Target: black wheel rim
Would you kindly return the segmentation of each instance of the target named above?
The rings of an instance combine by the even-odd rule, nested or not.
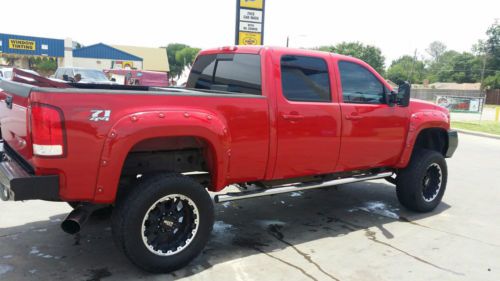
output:
[[[427,202],[431,202],[438,197],[439,193],[441,189],[442,181],[442,172],[441,168],[437,163],[433,163],[428,167],[425,175],[422,181],[423,188],[422,193],[423,199]]]
[[[144,243],[148,250],[157,255],[164,256],[174,255],[182,251],[187,248],[194,238],[197,232],[199,224],[199,212],[194,202],[189,198],[183,195],[173,194],[162,198],[151,205],[144,218],[142,226],[142,238]]]

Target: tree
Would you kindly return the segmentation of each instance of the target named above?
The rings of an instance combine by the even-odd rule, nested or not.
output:
[[[191,67],[197,55],[200,51],[202,49],[196,48],[187,47],[175,53],[175,61],[180,62],[185,66]]]
[[[445,52],[447,48],[445,44],[439,41],[436,41],[432,42],[426,50],[426,51],[432,58],[434,62],[438,62],[443,53]]]
[[[488,38],[484,43],[484,48],[486,55],[486,72],[485,72],[487,76],[492,75],[496,75],[494,71],[500,71],[500,25],[497,20],[493,25],[489,27],[486,33]]]
[[[422,83],[425,78],[426,74],[425,64],[424,62],[413,57],[408,55],[405,55],[392,62],[390,66],[387,71],[386,77],[395,83],[400,85],[406,81],[417,84]]]
[[[36,58],[30,59],[30,67],[38,72],[43,75],[48,76],[52,75],[56,70],[57,68],[57,62],[55,59],[38,57]]]
[[[381,74],[383,74],[385,67],[385,58],[382,54],[380,48],[373,46],[369,45],[365,45],[359,42],[343,42],[336,45],[325,46],[321,46],[315,49],[322,51],[332,52],[336,53],[350,56],[358,58],[364,61],[370,65],[378,72]]]
[[[492,75],[485,78],[482,87],[484,89],[500,89],[500,71],[497,71],[495,75]]]
[[[183,71],[186,66],[191,66],[200,50],[200,49],[191,47],[185,44],[175,43],[171,43],[166,48],[170,69],[170,73],[171,77],[179,77]]]

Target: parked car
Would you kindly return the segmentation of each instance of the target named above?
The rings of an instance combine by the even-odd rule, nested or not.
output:
[[[0,81],[0,120],[4,144],[0,167],[0,195],[3,200],[19,201],[36,199],[70,202],[74,209],[62,224],[63,231],[73,234],[78,233],[93,210],[113,205],[112,230],[116,244],[134,264],[150,272],[169,272],[184,266],[200,253],[209,239],[214,221],[213,201],[207,190],[217,193],[214,202],[223,202],[376,179],[386,179],[395,185],[397,198],[404,207],[417,212],[430,212],[440,203],[446,189],[448,172],[445,158],[453,155],[458,144],[457,132],[450,130],[450,116],[447,109],[426,102],[410,99],[410,86],[404,83],[397,94],[374,69],[359,59],[335,54],[299,49],[239,46],[201,51],[194,64],[186,88],[138,88],[122,86],[111,89],[102,85],[65,84],[38,79],[45,87]],[[243,191],[223,193],[227,185],[237,185]]]
[[[163,72],[158,72],[138,70],[129,70],[113,69],[108,70],[104,70],[104,72],[111,80],[116,82],[121,85],[136,85],[145,86],[164,87],[168,87],[169,83],[168,74]]]
[[[110,84],[112,85],[117,83],[110,81],[103,72],[97,69],[84,68],[76,67],[59,67],[55,73],[53,78],[73,83],[92,84]]]

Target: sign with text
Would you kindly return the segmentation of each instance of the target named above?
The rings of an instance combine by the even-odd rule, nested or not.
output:
[[[264,34],[265,0],[237,0],[237,11],[236,34],[235,45],[263,45]]]
[[[14,39],[9,39],[9,47],[10,49],[25,50],[33,51],[36,50],[36,45],[35,41],[26,40]]]
[[[449,96],[436,96],[436,104],[442,107],[446,108],[451,112],[461,112],[478,113],[482,112],[484,102],[484,98],[480,97],[471,97]]]

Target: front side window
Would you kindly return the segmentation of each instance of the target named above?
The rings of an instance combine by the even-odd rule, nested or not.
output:
[[[339,65],[344,103],[380,104],[385,103],[384,93],[385,95],[385,89],[381,82],[366,68],[358,64],[344,61],[340,61],[338,65]]]
[[[317,102],[331,102],[330,83],[328,68],[325,59],[303,56],[284,55],[281,59],[282,88],[284,97],[289,100],[294,101]]]
[[[199,56],[194,64],[188,79],[186,87],[189,88],[248,94],[261,95],[261,68],[260,55],[248,54],[218,54],[214,55],[205,55]]]

